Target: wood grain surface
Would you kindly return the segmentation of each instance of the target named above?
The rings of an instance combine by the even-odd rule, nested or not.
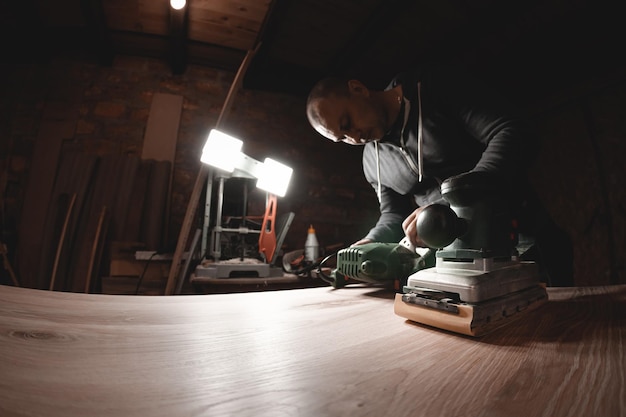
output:
[[[154,297],[79,294],[0,286],[0,416],[12,416],[474,416],[626,416],[626,286],[593,288],[549,289],[550,301],[522,322],[477,339],[414,324],[393,314],[393,293],[373,287],[354,287],[335,290],[329,287],[248,293]]]

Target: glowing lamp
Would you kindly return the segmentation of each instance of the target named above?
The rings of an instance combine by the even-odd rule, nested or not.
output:
[[[215,129],[212,129],[204,146],[201,157],[202,162],[225,171],[232,173],[240,161],[243,155],[241,152],[243,142],[240,140]]]
[[[180,10],[185,7],[186,3],[186,0],[170,0],[170,4],[172,8],[176,10]]]
[[[281,197],[285,196],[293,171],[293,169],[277,161],[270,158],[265,158],[264,162],[260,168],[258,174],[257,187],[264,190]]]
[[[262,163],[248,156],[241,152],[243,142],[240,140],[215,129],[212,129],[203,150],[201,158],[202,162],[230,173],[235,177],[252,178],[257,178],[257,187],[277,196],[283,197],[286,193],[293,171],[293,169],[271,158],[266,158]]]

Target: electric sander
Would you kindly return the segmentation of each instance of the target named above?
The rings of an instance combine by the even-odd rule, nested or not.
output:
[[[536,263],[520,260],[516,249],[517,241],[517,226],[508,195],[512,190],[500,183],[497,178],[483,172],[472,172],[449,178],[441,184],[441,196],[450,205],[432,204],[424,208],[416,220],[418,235],[430,247],[435,249],[435,266],[418,270],[409,276],[401,292],[395,295],[394,313],[412,321],[471,336],[479,336],[510,322],[547,301],[545,286],[540,281],[540,276]]]
[[[428,250],[418,253],[405,239],[399,243],[369,243],[350,247],[339,250],[336,255],[337,265],[328,278],[322,275],[322,278],[336,288],[341,288],[352,282],[366,283],[393,287],[395,291],[400,291],[406,283],[408,277],[415,272],[426,267],[434,257],[428,255],[432,252]]]

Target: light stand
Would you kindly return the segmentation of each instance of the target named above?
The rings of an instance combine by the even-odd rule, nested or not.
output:
[[[192,280],[201,282],[203,278],[227,278],[237,276],[255,276],[262,277],[279,276],[283,274],[282,268],[271,267],[275,257],[277,243],[276,234],[276,214],[277,196],[285,196],[293,170],[278,161],[268,158],[261,162],[241,153],[242,141],[217,130],[213,129],[210,133],[204,148],[201,161],[217,169],[216,173],[210,173],[207,185],[207,203],[205,209],[205,225],[203,229],[202,248],[203,254],[207,253],[208,226],[210,222],[210,203],[214,176],[218,179],[217,201],[215,225],[211,231],[209,251],[213,261],[203,262],[196,270]],[[245,206],[242,224],[237,228],[222,227],[224,196],[224,185],[227,178],[257,179],[256,187],[267,191],[266,210],[260,230],[249,229],[246,224],[246,210]],[[255,259],[244,259],[243,255],[237,259],[221,260],[221,233],[239,233],[243,240],[246,234],[259,234],[259,253],[265,261],[260,263]],[[244,196],[244,205],[247,205],[247,196]]]

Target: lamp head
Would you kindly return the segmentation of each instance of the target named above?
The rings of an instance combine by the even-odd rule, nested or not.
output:
[[[293,171],[293,169],[277,161],[266,157],[259,171],[257,183],[257,187],[276,195],[282,198],[286,193]]]
[[[213,128],[208,137],[202,152],[201,159],[202,162],[225,171],[232,173],[237,166],[242,156],[241,150],[243,142],[240,140]]]
[[[241,152],[243,142],[240,140],[213,128],[208,137],[202,153],[201,160],[202,162],[230,173],[234,176],[257,178],[257,187],[281,197],[285,196],[293,171],[293,169],[271,158],[266,158],[263,163],[249,157]]]

